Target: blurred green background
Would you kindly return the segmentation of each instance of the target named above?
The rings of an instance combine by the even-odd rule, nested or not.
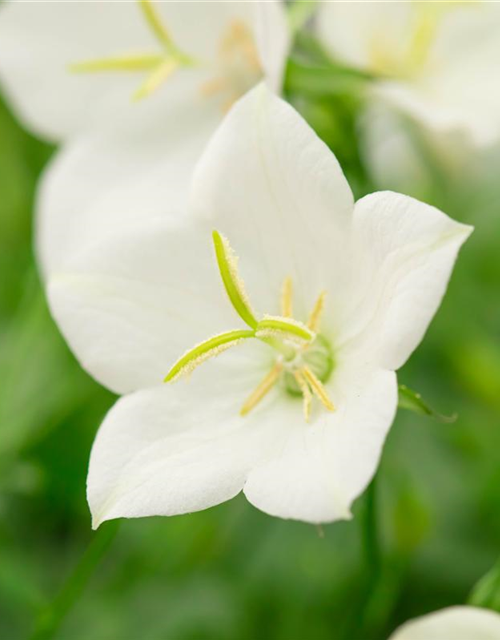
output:
[[[434,172],[412,193],[444,209],[448,214],[477,228],[461,254],[447,296],[422,345],[400,373],[400,381],[420,392],[439,412],[460,414],[455,424],[444,424],[400,410],[388,439],[376,481],[376,514],[380,529],[381,557],[370,557],[363,545],[363,526],[368,506],[365,496],[356,501],[353,521],[324,527],[323,533],[310,525],[273,519],[257,511],[241,497],[216,508],[187,516],[124,521],[103,558],[56,633],[59,640],[205,640],[384,640],[397,625],[413,616],[466,600],[475,582],[491,567],[500,551],[500,189],[491,159],[472,169],[469,160],[458,173]],[[27,638],[50,613],[50,607],[93,538],[85,496],[85,480],[90,447],[100,421],[115,399],[81,371],[49,317],[32,251],[33,203],[37,179],[54,150],[24,132],[4,102],[0,105],[0,639]],[[339,96],[302,97],[294,102],[338,154],[358,196],[376,187],[362,174],[349,105],[334,104]]]

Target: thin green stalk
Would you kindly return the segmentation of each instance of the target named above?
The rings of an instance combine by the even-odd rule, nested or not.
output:
[[[365,557],[366,572],[369,580],[374,581],[378,575],[381,565],[380,536],[379,534],[377,516],[377,502],[376,477],[374,477],[367,489],[365,496],[365,509],[362,527],[363,548]]]
[[[358,602],[355,606],[350,616],[350,621],[346,626],[343,638],[351,640],[365,637],[369,622],[373,617],[372,609],[377,597],[377,588],[380,582],[382,563],[382,558],[377,513],[376,476],[367,488],[365,495],[364,509],[360,517],[361,529],[362,555],[364,559],[364,564],[361,579],[361,589]]]
[[[285,77],[285,91],[324,98],[326,96],[335,96],[349,94],[359,95],[364,91],[371,79],[370,77],[356,70],[331,64],[327,66],[320,66],[300,61],[292,58],[288,62]]]
[[[36,621],[34,630],[29,640],[49,640],[54,637],[65,617],[75,604],[85,588],[89,580],[106,553],[117,533],[119,521],[113,521],[103,524],[92,538],[89,545],[80,560],[56,597],[40,614]]]

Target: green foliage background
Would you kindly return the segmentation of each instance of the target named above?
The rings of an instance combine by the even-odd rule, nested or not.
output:
[[[436,172],[412,194],[438,205],[454,218],[477,225],[476,230],[462,252],[445,301],[423,344],[400,373],[400,381],[417,390],[439,411],[460,414],[455,424],[443,424],[400,410],[387,442],[376,483],[376,505],[368,505],[364,496],[355,505],[353,521],[324,527],[324,537],[313,526],[274,519],[255,510],[241,497],[209,511],[173,518],[155,518],[123,522],[105,557],[57,631],[59,640],[209,640],[383,640],[402,620],[466,600],[473,585],[493,565],[500,551],[500,188],[491,161],[471,172],[471,162],[455,175]],[[76,565],[93,536],[84,494],[87,463],[96,428],[115,398],[92,381],[80,368],[65,345],[49,315],[37,274],[32,245],[35,184],[53,150],[22,130],[4,103],[0,106],[0,639],[27,638]],[[335,104],[338,95],[290,97],[339,156],[358,196],[375,188],[361,171],[350,104]],[[376,506],[382,556],[373,558],[364,547],[363,526],[369,506]]]

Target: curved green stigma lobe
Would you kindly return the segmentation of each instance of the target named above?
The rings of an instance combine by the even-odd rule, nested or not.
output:
[[[255,335],[258,338],[278,337],[287,340],[287,339],[300,344],[306,343],[311,341],[315,338],[316,334],[304,324],[296,320],[287,317],[266,315],[257,325]]]
[[[195,368],[210,358],[218,355],[227,349],[240,343],[242,340],[254,337],[254,331],[248,330],[234,330],[214,336],[190,349],[174,364],[165,378],[163,382],[171,382],[183,376],[189,375]]]
[[[228,240],[217,231],[215,229],[212,234],[216,257],[221,277],[226,291],[232,306],[245,323],[253,329],[256,329],[259,323],[255,316],[250,304],[243,282],[238,273],[238,262],[237,258],[229,244]]]
[[[154,92],[179,68],[192,66],[196,64],[195,60],[180,50],[176,45],[161,20],[152,0],[137,0],[142,12],[146,23],[161,46],[161,52],[157,54],[144,52],[117,54],[105,57],[86,60],[69,65],[69,70],[76,73],[123,72],[129,72],[148,71],[149,73],[142,84],[133,95],[133,99],[137,101],[149,96]]]
[[[171,37],[162,22],[153,4],[150,0],[139,0],[139,5],[148,24],[158,40],[165,48],[173,53],[175,52],[176,48]]]

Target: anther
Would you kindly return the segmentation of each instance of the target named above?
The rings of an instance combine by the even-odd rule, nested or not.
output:
[[[248,398],[245,402],[240,411],[240,415],[243,416],[247,415],[251,410],[256,407],[275,385],[282,370],[282,364],[278,361]]]
[[[308,328],[315,332],[318,331],[324,307],[326,296],[326,292],[322,291],[318,297],[309,317],[307,323]]]
[[[332,411],[336,410],[327,393],[325,388],[321,382],[311,370],[309,367],[306,366],[301,369],[301,372],[304,376],[306,380],[309,384],[315,396],[320,400],[327,410]]]
[[[292,317],[293,313],[293,306],[292,302],[293,298],[293,292],[292,281],[290,277],[286,277],[284,281],[282,287],[280,304],[281,302],[281,315],[284,317]]]

